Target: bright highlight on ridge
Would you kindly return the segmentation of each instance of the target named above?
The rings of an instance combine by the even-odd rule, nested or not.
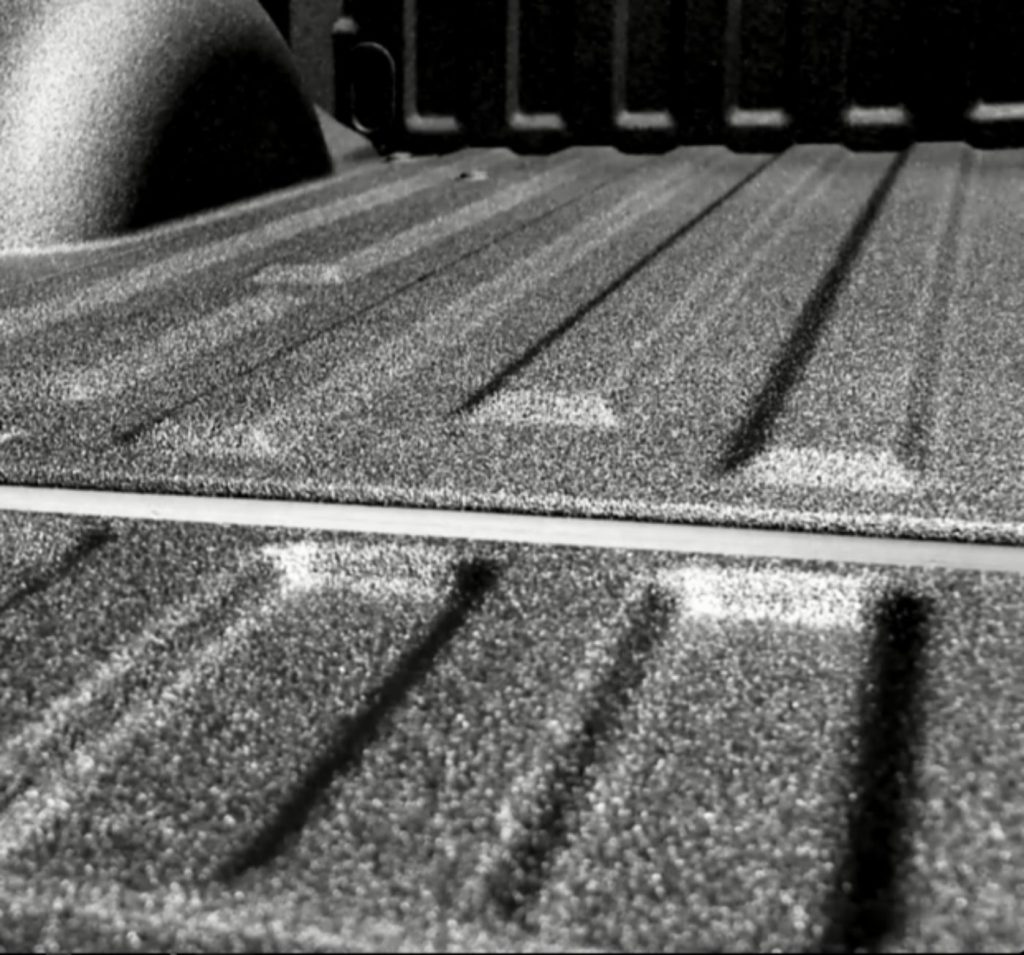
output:
[[[867,576],[791,570],[752,570],[737,568],[688,567],[678,570],[662,572],[659,582],[678,598],[681,612],[695,618],[741,621],[761,621],[788,626],[819,628],[858,627]]]
[[[484,403],[475,413],[472,419],[475,423],[562,426],[567,426],[585,429],[618,429],[619,423],[607,401],[599,395],[584,393],[572,393],[568,394],[538,389],[526,389],[502,393]]]
[[[282,545],[267,545],[262,553],[274,562],[281,575],[281,588],[285,595],[331,589],[342,589],[367,597],[402,597],[428,600],[436,595],[451,557],[445,548],[422,545],[399,547],[348,542],[324,544],[308,541]]]
[[[837,487],[866,492],[882,491],[905,492],[912,490],[915,477],[888,451],[856,451],[826,450],[810,447],[797,448],[783,447],[769,451],[750,465],[743,473],[749,478],[767,484],[786,486],[820,487],[824,488]]]

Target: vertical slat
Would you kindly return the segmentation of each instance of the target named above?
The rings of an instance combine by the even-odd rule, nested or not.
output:
[[[972,48],[968,124],[968,137],[977,145],[1024,145],[1024,69],[1021,64],[1024,47],[1024,5],[1015,0],[979,0],[977,8],[975,41]]]
[[[886,0],[857,0],[850,5],[846,34],[845,70],[846,108],[843,114],[844,139],[848,145],[858,148],[897,148],[911,139],[913,129],[908,103],[909,76],[917,67],[913,61],[918,37],[914,35],[914,25],[908,16],[907,5]]]
[[[776,150],[793,141],[843,141],[855,147],[897,148],[914,139],[963,138],[994,144],[1024,141],[1024,75],[1015,63],[1024,44],[1024,5],[1014,0],[522,0],[376,0],[358,0],[371,29],[360,28],[360,40],[380,43],[400,65],[402,114],[407,133],[433,146],[463,142],[507,143],[518,148],[549,148],[565,142],[614,142],[625,148],[660,149],[677,142],[725,142],[737,149]],[[309,11],[332,11],[334,4],[296,0],[261,0],[292,33],[295,50],[314,98],[330,106],[329,58],[315,45],[327,32]]]
[[[794,39],[791,35],[788,0],[730,0],[727,45],[726,88],[726,120],[728,141],[735,149],[772,150],[784,147],[792,138],[794,122],[792,70],[796,60]]]
[[[615,78],[615,121],[620,145],[626,148],[666,148],[677,140],[677,131],[673,111],[673,81],[670,56],[678,34],[672,12],[672,0],[619,0],[616,6],[615,37],[617,74]]]
[[[430,141],[432,146],[445,145],[457,139],[462,130],[455,114],[457,98],[455,90],[459,70],[458,55],[449,6],[442,0],[405,0],[403,22],[402,81],[402,112],[405,129],[409,138]]]
[[[627,44],[625,109],[637,112],[664,110],[668,107],[667,95],[669,84],[669,59],[674,38],[671,12],[672,0],[633,0],[627,6],[629,13],[626,32]]]
[[[572,75],[572,9],[569,4],[555,0],[508,0],[506,35],[506,114],[516,147],[527,150],[549,148],[566,139],[567,131],[565,113]]]
[[[416,35],[415,41],[417,63],[416,76],[417,111],[432,117],[454,117],[458,100],[460,57],[457,16],[461,13],[461,3],[453,3],[449,0],[417,0]]]

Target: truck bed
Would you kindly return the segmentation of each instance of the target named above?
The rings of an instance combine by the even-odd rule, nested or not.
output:
[[[496,148],[353,162],[329,179],[128,238],[0,259],[5,301],[0,318],[0,572],[0,947],[294,948],[1020,949],[1024,913],[1019,680],[1024,521],[1020,231],[1023,152],[932,141],[897,152],[854,153],[839,145],[799,145],[769,156],[698,145],[647,157],[587,146],[531,157]],[[223,527],[209,507],[224,498]]]
[[[797,146],[777,156],[738,155],[719,147],[683,148],[659,157],[626,156],[605,148],[575,148],[547,157],[519,157],[500,149],[388,164],[355,164],[349,174],[237,212],[91,250],[71,269],[65,255],[8,258],[8,307],[1,316],[4,426],[0,476],[14,483],[453,507],[1008,541],[1021,540],[1021,346],[1017,320],[1024,269],[1015,250],[1022,151],[982,152],[957,143],[920,144],[903,153],[853,153],[840,146]]]

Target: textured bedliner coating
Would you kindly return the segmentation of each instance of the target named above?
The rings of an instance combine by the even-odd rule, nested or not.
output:
[[[804,949],[1019,948],[1022,808],[1015,784],[1024,709],[1017,673],[1024,594],[1015,575],[740,559],[76,519],[7,516],[0,523],[3,546],[0,762],[0,942],[5,950],[102,946],[248,950],[366,948]]]
[[[777,156],[735,154],[721,147],[687,147],[659,157],[627,156],[606,148],[573,148],[546,158],[485,149],[407,162],[363,161],[330,180],[93,250],[6,259],[7,305],[0,315],[0,478],[15,483],[468,508],[1010,542],[1021,541],[1021,404],[1017,396],[1021,265],[1010,238],[1020,232],[1019,151],[984,152],[956,143],[927,143],[900,153],[853,153],[840,146],[797,146]]]

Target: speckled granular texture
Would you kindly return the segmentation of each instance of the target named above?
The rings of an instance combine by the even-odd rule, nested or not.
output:
[[[1024,589],[1016,576],[341,535],[4,515],[0,525],[0,948],[251,950],[427,949],[834,950],[1019,950],[1024,850],[1019,774],[1024,708],[1019,682]]]
[[[320,128],[282,39],[257,4],[244,0],[168,0],[143,4],[128,0],[5,0],[0,37],[0,244],[5,250],[104,237],[327,174],[332,165]]]
[[[797,146],[773,158],[694,146],[659,156],[626,156],[605,148],[574,148],[545,157],[517,157],[503,150],[471,150],[401,163],[352,161],[337,178],[140,238],[89,249],[2,260],[6,302],[0,314],[0,478],[8,482],[390,503],[1010,541],[1024,541],[1020,471],[1021,258],[1014,252],[1020,227],[1021,151],[980,152],[960,143],[929,143],[896,153],[852,153],[839,146]]]

